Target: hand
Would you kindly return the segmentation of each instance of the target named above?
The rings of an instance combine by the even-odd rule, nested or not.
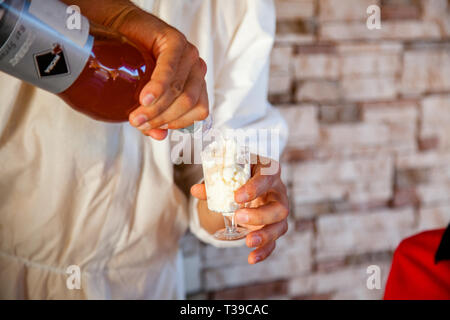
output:
[[[196,121],[205,119],[209,115],[208,99],[204,77],[207,70],[206,63],[199,57],[199,53],[196,47],[187,41],[186,37],[180,32],[156,17],[130,4],[130,10],[125,10],[126,14],[119,15],[111,24],[116,29],[133,41],[139,43],[151,52],[156,60],[156,65],[150,81],[142,90],[139,97],[141,105],[130,114],[129,119],[130,123],[147,135],[159,140],[164,139],[167,135],[167,129],[174,129],[188,127]]]
[[[235,192],[235,202],[242,204],[246,204],[247,206],[236,211],[236,219],[237,223],[246,227],[253,231],[246,236],[246,246],[256,249],[249,254],[247,263],[254,264],[265,259],[271,254],[275,247],[276,240],[286,232],[288,228],[287,219],[289,208],[287,190],[280,178],[281,169],[277,161],[264,158],[264,162],[258,157],[258,163],[252,167],[252,176],[249,181]],[[191,194],[196,197],[202,200],[206,200],[206,192],[204,184],[196,184],[191,189]],[[277,172],[270,175],[264,175],[264,168],[274,167],[278,166]]]

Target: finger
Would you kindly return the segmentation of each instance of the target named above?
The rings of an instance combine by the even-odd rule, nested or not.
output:
[[[142,132],[143,134],[151,137],[157,140],[163,140],[167,137],[168,133],[168,131],[167,130],[157,129],[152,129],[148,130],[143,130]]]
[[[155,100],[149,99],[150,104],[142,103],[148,107],[146,109],[142,110],[147,116],[149,120],[151,120],[165,112],[184,91],[185,85],[190,73],[194,65],[198,68],[199,73],[202,73],[201,64],[196,65],[199,61],[198,50],[192,45],[188,43],[185,52],[181,58],[180,64],[176,70],[176,75],[172,79],[172,81],[159,98]],[[198,94],[197,97],[193,97],[198,99]],[[196,100],[192,103],[195,104]],[[151,127],[155,129],[155,126]]]
[[[194,76],[198,78],[201,73],[202,81],[207,68],[198,56],[198,51],[192,44],[187,44],[187,49],[181,59],[180,65],[176,69],[176,75],[172,76],[171,82],[160,85],[162,92],[159,98],[155,98],[155,94],[146,92],[148,86],[154,85],[155,81],[152,79],[141,92],[141,101],[142,105],[131,112],[129,116],[130,122],[133,126],[139,127],[140,130],[148,130],[154,128],[158,128],[161,124],[161,119],[156,122],[160,125],[152,125],[146,122],[159,116],[172,106],[172,104],[175,100],[183,91],[187,80],[194,65],[197,72]],[[198,99],[198,94],[190,88],[190,93],[184,96],[184,101],[188,100],[191,101],[191,106],[195,105]],[[197,83],[197,79],[193,80]],[[185,110],[182,113],[189,111]]]
[[[288,210],[281,202],[277,201],[271,201],[266,204],[262,206],[255,208],[241,208],[236,211],[236,219],[237,223],[242,224],[257,225],[261,225],[272,224],[284,220],[288,215]]]
[[[276,240],[287,232],[288,228],[288,224],[286,218],[285,220],[272,224],[268,225],[263,228],[253,232],[247,235],[246,240],[246,245],[249,247],[257,247],[262,246],[272,241]]]
[[[156,40],[155,44],[151,47],[154,48],[153,54],[157,60],[149,83],[147,83],[141,91],[140,96],[140,101],[142,105],[149,105],[154,101],[160,98],[164,92],[168,90],[175,79],[181,59],[188,43],[184,35],[176,31],[168,31],[166,35]]]
[[[265,245],[258,248],[250,253],[248,257],[248,263],[251,264],[255,264],[264,260],[265,259],[272,253],[276,246],[275,241],[272,241]]]
[[[261,169],[264,167],[259,163],[256,168],[254,176],[245,184],[237,190],[235,192],[235,201],[239,203],[243,203],[251,201],[266,193],[272,186],[279,176],[279,172],[271,175],[265,175],[261,174]]]
[[[176,98],[176,100],[163,113],[152,119],[149,123],[152,128],[157,128],[163,125],[175,120],[179,118],[188,112],[195,107],[198,103],[203,90],[206,90],[206,85],[204,80],[204,76],[200,61],[192,68],[192,69],[187,80],[182,94]]]
[[[192,186],[190,190],[192,195],[200,200],[207,200],[206,190],[205,185],[204,183],[200,184],[196,184]]]
[[[179,118],[168,123],[167,126],[168,129],[174,129],[185,128],[191,125],[197,121],[203,120],[207,118],[209,114],[209,109],[208,96],[206,90],[202,90],[198,103],[194,108],[183,115]],[[206,83],[205,86],[206,88]]]
[[[273,194],[272,192],[270,196],[274,199],[281,202],[281,203],[287,207],[289,207],[289,201],[287,192],[287,188],[281,180],[281,177],[274,182],[272,186],[273,190],[277,190]]]

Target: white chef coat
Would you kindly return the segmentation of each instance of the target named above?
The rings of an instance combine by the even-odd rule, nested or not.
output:
[[[95,121],[73,110],[56,96],[6,75],[0,74],[0,298],[59,299],[87,298],[92,299],[171,299],[184,297],[182,266],[177,243],[189,226],[192,232],[204,241],[218,246],[223,245],[199,226],[194,200],[188,207],[188,200],[174,182],[174,167],[170,158],[170,144],[169,140],[157,141],[145,136],[127,123],[114,124]],[[274,9],[271,0],[154,0],[139,0],[134,2],[183,32],[192,43],[196,45],[208,65],[207,84],[211,111],[216,127],[279,128],[285,139],[286,127],[278,112],[271,107],[266,98],[268,74],[268,61],[274,35]],[[81,289],[69,289],[67,268],[72,265],[80,267]]]

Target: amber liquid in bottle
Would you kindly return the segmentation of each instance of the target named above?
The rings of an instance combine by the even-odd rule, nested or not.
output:
[[[149,81],[155,65],[154,60],[150,54],[123,36],[117,33],[92,24],[89,32],[94,38],[93,46],[87,62],[82,72],[73,84],[59,95],[64,101],[74,109],[98,120],[112,122],[128,121],[129,113],[139,106],[139,94],[142,89]]]

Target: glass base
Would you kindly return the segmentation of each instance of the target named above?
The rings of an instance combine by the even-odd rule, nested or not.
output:
[[[218,230],[214,235],[215,238],[219,240],[223,240],[228,241],[236,240],[244,238],[249,232],[249,230],[245,228],[240,227],[236,227],[231,230],[228,230],[225,228]]]

